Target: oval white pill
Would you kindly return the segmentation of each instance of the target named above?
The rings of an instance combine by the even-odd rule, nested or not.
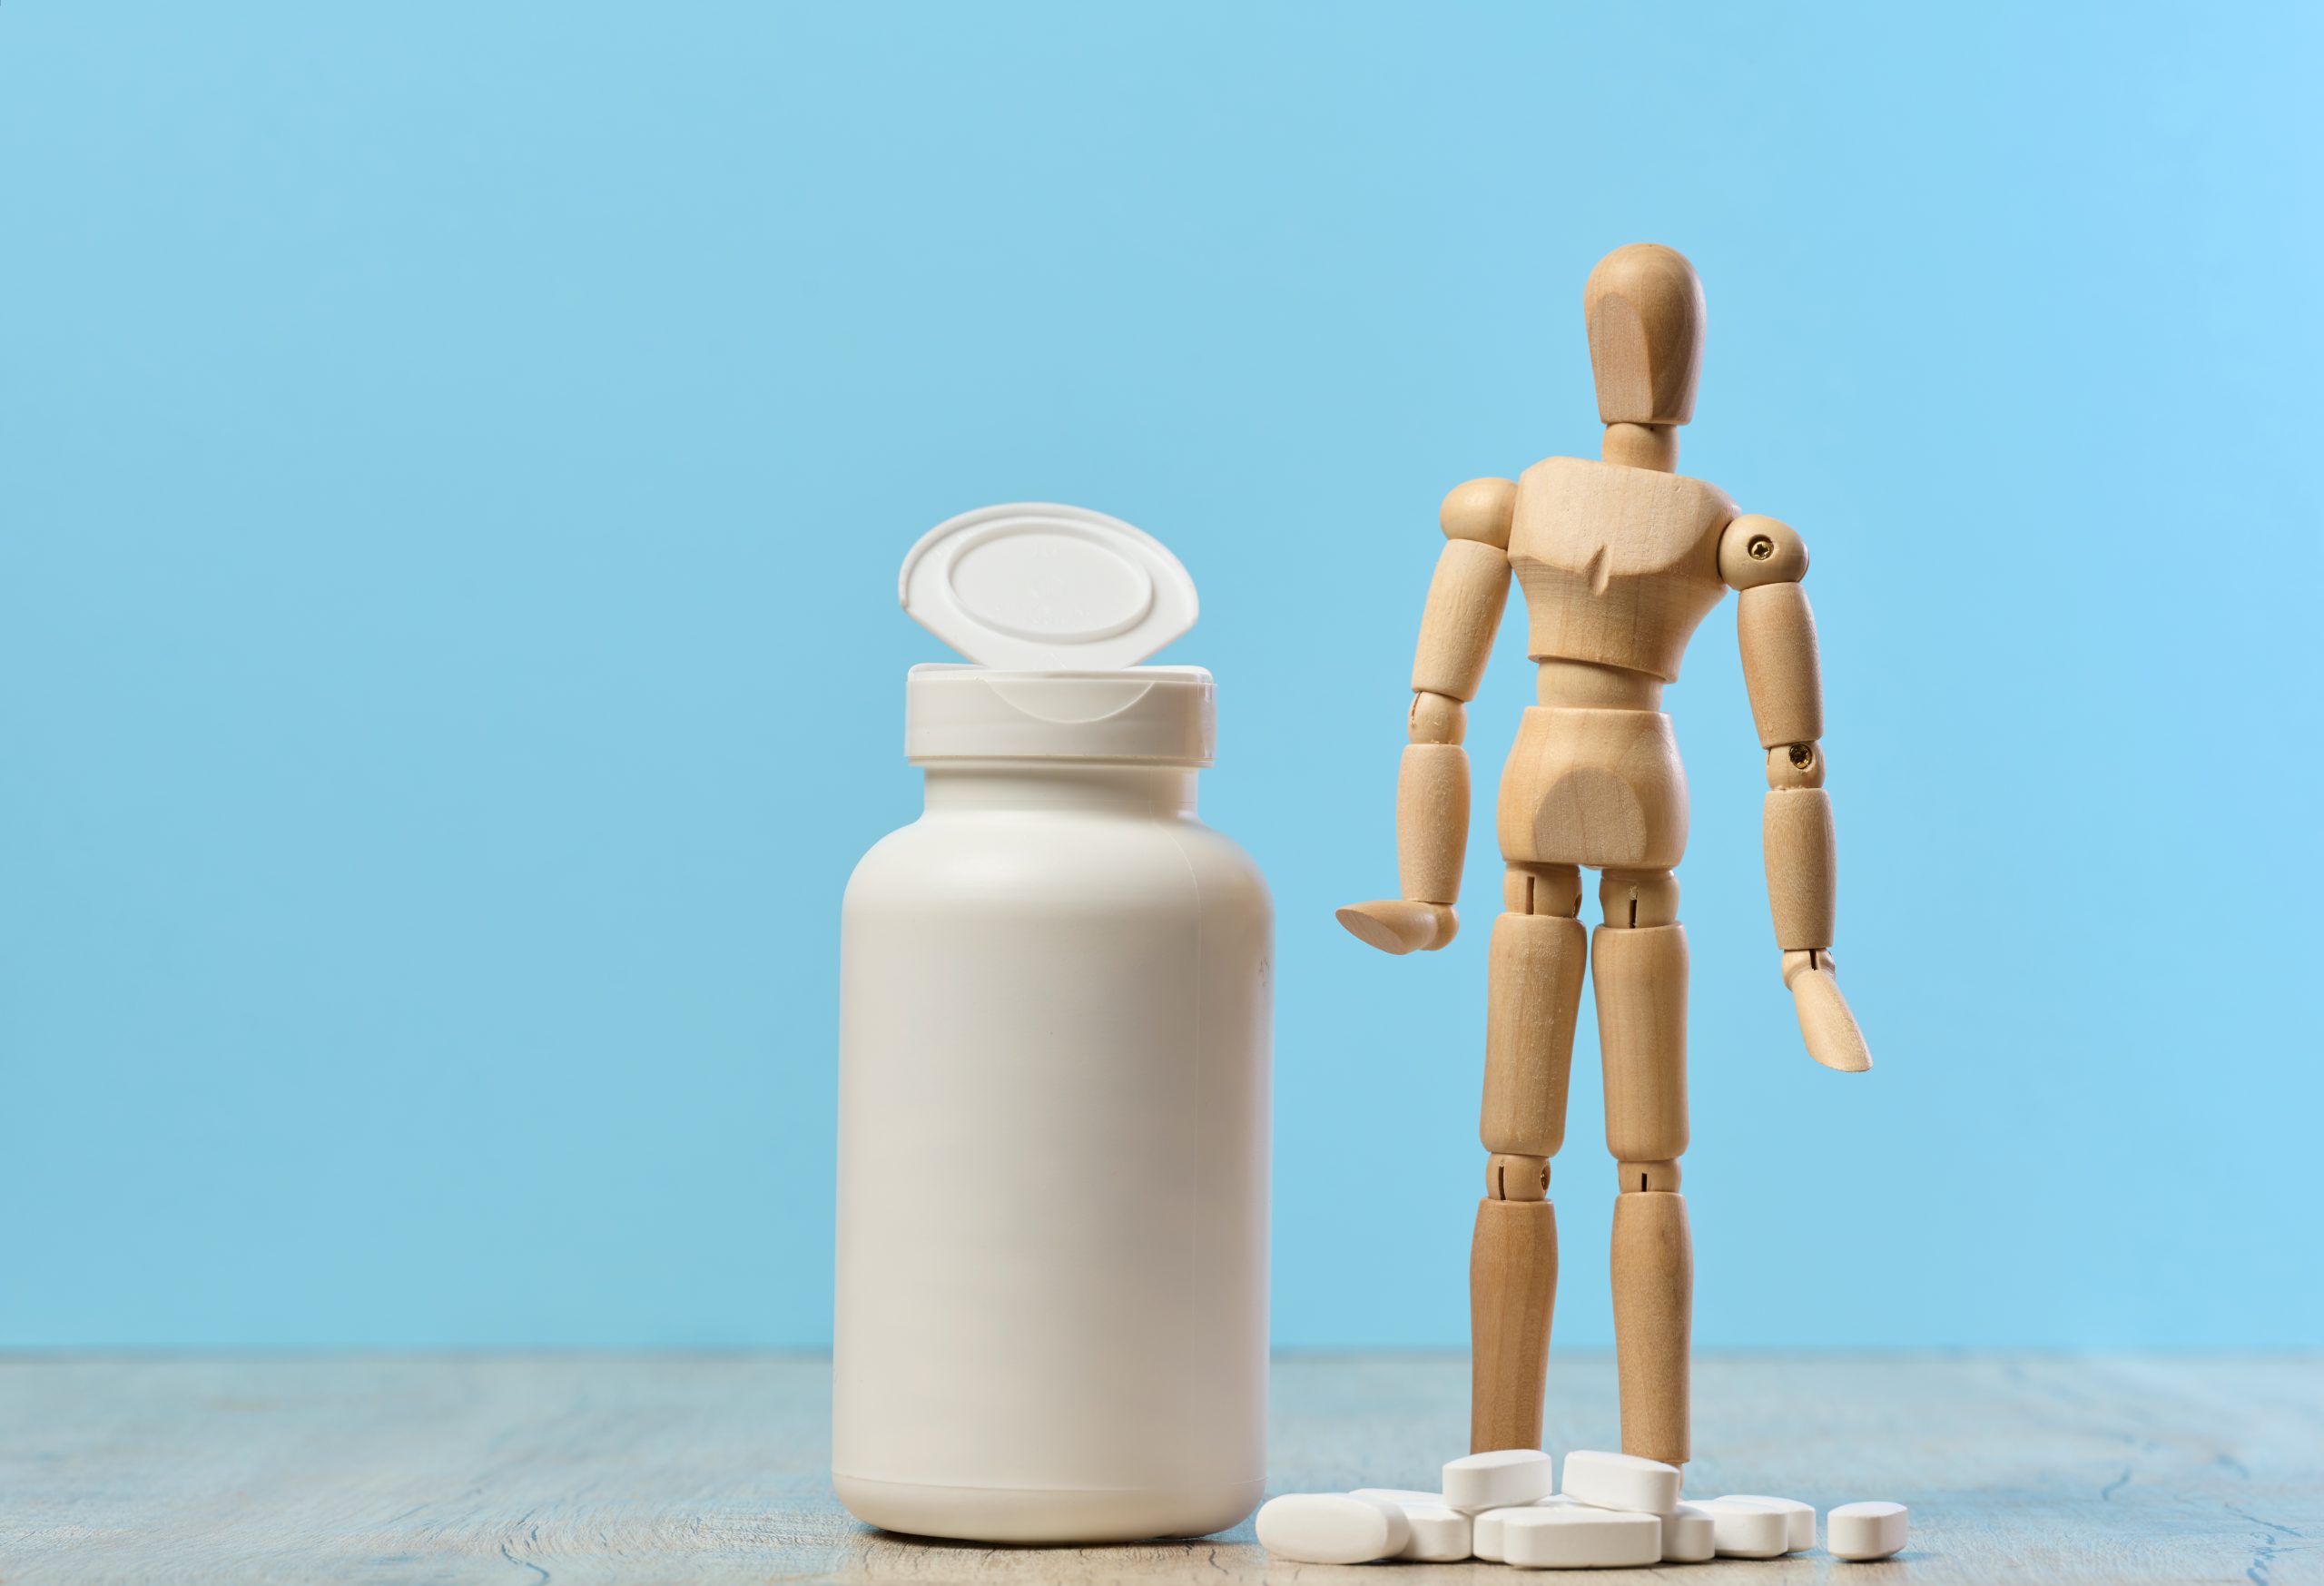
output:
[[[1801,1501],[1755,1494],[1735,1494],[1724,1496],[1716,1502],[1737,1502],[1777,1509],[1786,1514],[1787,1522],[1787,1552],[1810,1551],[1816,1546],[1817,1517],[1814,1507]]]
[[[1440,1493],[1415,1490],[1357,1488],[1351,1495],[1389,1502],[1403,1509],[1411,1528],[1411,1538],[1396,1556],[1403,1560],[1420,1561],[1459,1561],[1472,1557],[1472,1522],[1469,1516],[1446,1505]]]
[[[1502,1543],[1502,1525],[1506,1515],[1516,1511],[1510,1509],[1482,1511],[1472,1516],[1472,1555],[1480,1560],[1496,1562],[1503,1561]]]
[[[1662,1526],[1659,1515],[1624,1512],[1576,1505],[1532,1506],[1503,1512],[1502,1542],[1503,1561],[1512,1566],[1534,1568],[1604,1568],[1656,1564],[1662,1557]]]
[[[1432,1506],[1410,1505],[1404,1510],[1410,1531],[1410,1540],[1395,1557],[1418,1561],[1460,1561],[1471,1558],[1472,1546],[1472,1522],[1470,1516],[1439,1503]]]
[[[1789,1548],[1789,1518],[1784,1511],[1748,1498],[1720,1498],[1705,1502],[1699,1505],[1712,1515],[1716,1553],[1725,1556],[1759,1559],[1781,1557]]]
[[[1272,1555],[1290,1561],[1324,1564],[1362,1563],[1395,1556],[1410,1541],[1410,1525],[1401,1506],[1381,1500],[1347,1494],[1306,1493],[1280,1495],[1261,1506],[1255,1523],[1258,1542]]]
[[[1682,1502],[1670,1512],[1662,1516],[1662,1548],[1660,1562],[1694,1562],[1709,1561],[1715,1554],[1715,1526],[1712,1513],[1697,1504]]]
[[[1443,1501],[1448,1506],[1472,1512],[1526,1503],[1551,1493],[1554,1486],[1551,1457],[1538,1449],[1481,1452],[1449,1462],[1443,1467]]]
[[[1502,1522],[1507,1515],[1521,1512],[1530,1508],[1578,1507],[1572,1500],[1551,1494],[1537,1500],[1531,1504],[1482,1512],[1472,1517],[1472,1545],[1473,1557],[1491,1561],[1502,1562],[1501,1531]]]
[[[1902,1550],[1907,1542],[1908,1512],[1905,1505],[1892,1502],[1870,1501],[1844,1504],[1828,1511],[1826,1516],[1826,1546],[1832,1554],[1842,1559],[1868,1560],[1887,1557]]]
[[[1600,1508],[1657,1515],[1673,1511],[1679,1500],[1682,1476],[1677,1466],[1640,1457],[1600,1451],[1575,1451],[1567,1454],[1561,1492],[1582,1503]]]

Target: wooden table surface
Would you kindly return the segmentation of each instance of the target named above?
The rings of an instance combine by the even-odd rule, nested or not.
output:
[[[811,1356],[162,1360],[0,1359],[0,1583],[194,1581],[487,1582],[1046,1581],[1477,1581],[1514,1579],[1493,1565],[1395,1565],[1358,1571],[1269,1562],[1244,1527],[1197,1544],[1025,1551],[909,1541],[863,1529],[838,1509],[826,1483],[829,1364]],[[2324,1582],[2324,1360],[2294,1359],[1978,1357],[1709,1358],[1698,1361],[1696,1494],[1763,1491],[1830,1504],[1886,1497],[1912,1505],[1913,1545],[1898,1561],[1854,1566],[1817,1554],[1590,1576],[1718,1583],[2027,1581]],[[1464,1442],[1466,1366],[1458,1358],[1285,1358],[1274,1374],[1271,1491],[1434,1485],[1436,1467]],[[1611,1362],[1584,1355],[1552,1364],[1551,1446],[1615,1446]]]

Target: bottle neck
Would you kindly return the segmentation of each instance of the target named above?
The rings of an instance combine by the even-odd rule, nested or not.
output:
[[[931,812],[1065,810],[1145,816],[1191,816],[1196,813],[1196,772],[1183,767],[1068,761],[1020,760],[959,760],[925,763],[925,807]]]

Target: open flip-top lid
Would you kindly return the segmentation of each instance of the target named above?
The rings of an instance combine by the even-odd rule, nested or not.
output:
[[[974,664],[914,666],[908,682],[906,752],[915,763],[957,759],[1061,759],[1199,767],[1211,763],[1215,730],[1212,680],[1203,668],[1137,665],[1189,629],[1197,615],[1196,589],[1183,566],[1160,542],[1128,523],[1088,509],[1044,502],[989,507],[954,517],[926,534],[907,555],[900,576],[900,599],[909,615]]]
[[[1087,508],[1048,503],[1017,503],[983,507],[950,519],[925,535],[905,557],[900,578],[900,600],[911,617],[972,662],[990,667],[1028,671],[1110,670],[1136,665],[1188,631],[1197,617],[1194,581],[1174,555],[1157,539],[1124,521]]]

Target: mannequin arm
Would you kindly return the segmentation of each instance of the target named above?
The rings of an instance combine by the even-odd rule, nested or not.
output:
[[[1748,515],[1733,521],[1722,534],[1718,560],[1723,579],[1739,591],[1738,621],[1743,669],[1759,742],[1767,756],[1768,792],[1763,807],[1763,840],[1770,908],[1786,984],[1791,990],[1808,1053],[1818,1062],[1841,1071],[1862,1071],[1872,1065],[1865,1039],[1837,983],[1831,948],[1835,935],[1837,854],[1830,796],[1826,793],[1820,665],[1811,608],[1800,582],[1808,566],[1806,550],[1794,531],[1773,518]]]
[[[1397,836],[1400,898],[1354,905],[1336,911],[1341,923],[1365,942],[1393,954],[1441,948],[1452,941],[1470,813],[1470,769],[1464,747],[1465,704],[1477,693],[1506,599],[1511,574],[1506,550],[1516,488],[1510,480],[1487,478],[1462,484],[1448,495],[1439,514],[1448,541],[1441,553],[1424,609],[1413,675],[1407,735],[1398,781]]]

